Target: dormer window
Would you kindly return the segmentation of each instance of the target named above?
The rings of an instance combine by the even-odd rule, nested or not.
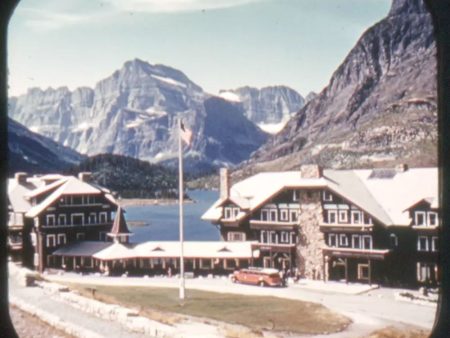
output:
[[[428,212],[428,225],[430,226],[434,226],[438,224],[438,216],[436,212]]]
[[[422,226],[426,225],[426,221],[425,212],[421,211],[416,211],[415,214],[415,225]]]
[[[231,219],[232,217],[232,208],[228,207],[226,207],[224,211],[224,218],[227,219]]]

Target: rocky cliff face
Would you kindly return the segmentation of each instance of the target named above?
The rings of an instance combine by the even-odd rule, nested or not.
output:
[[[408,162],[413,165],[436,165],[437,156],[436,67],[436,53],[431,18],[422,1],[394,0],[388,16],[365,32],[337,70],[332,76],[328,86],[297,113],[281,132],[274,137],[254,155],[251,161],[255,166],[268,168],[286,169],[298,167],[302,163],[314,162],[329,167],[357,167],[392,164],[398,162]]]
[[[259,89],[247,86],[232,90],[222,90],[219,95],[223,98],[242,105],[245,115],[248,119],[267,131],[271,133],[271,125],[277,133],[292,116],[296,112],[305,105],[305,100],[297,91],[285,86],[272,86]]]
[[[138,59],[126,63],[109,77],[96,84],[95,89],[79,88],[72,92],[65,88],[43,90],[35,88],[29,90],[27,94],[10,100],[10,116],[32,130],[49,137],[84,154],[93,155],[103,153],[111,153],[125,155],[153,162],[167,161],[176,158],[178,146],[177,118],[182,117],[185,125],[193,130],[194,136],[193,143],[188,154],[203,163],[212,163],[218,160],[227,164],[235,164],[249,157],[250,153],[257,149],[266,138],[262,132],[254,125],[248,126],[247,132],[243,137],[238,129],[228,128],[227,132],[237,140],[232,144],[242,150],[239,156],[227,157],[223,154],[234,154],[229,149],[218,154],[205,150],[212,144],[216,145],[218,139],[210,138],[208,129],[212,127],[213,123],[204,124],[209,114],[214,114],[215,105],[209,105],[207,111],[205,102],[210,96],[178,70],[162,65],[152,65]],[[222,119],[233,118],[236,125],[249,123],[243,115],[225,115]],[[232,108],[231,103],[223,103]]]
[[[34,133],[30,131],[22,125],[8,118],[8,143],[9,153],[8,170],[10,174],[19,171],[26,171],[32,173],[46,173],[59,171],[80,162],[84,157],[72,150],[57,143],[50,139]]]

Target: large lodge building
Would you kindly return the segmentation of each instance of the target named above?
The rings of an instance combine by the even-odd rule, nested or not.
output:
[[[323,170],[315,165],[304,165],[299,171],[260,173],[231,186],[227,169],[221,169],[220,197],[201,217],[219,226],[223,241],[209,242],[184,242],[185,270],[197,274],[217,273],[226,274],[239,267],[256,266],[296,270],[302,278],[374,283],[405,286],[436,285],[438,280],[439,214],[437,168],[421,168],[409,169],[404,165],[391,169],[355,170]],[[121,209],[110,191],[89,182],[89,175],[83,172],[78,177],[57,175],[29,176],[19,172],[8,184],[9,210],[9,251],[12,259],[41,272],[48,268],[98,271],[114,274],[126,272],[142,274],[178,272],[181,246],[178,242],[161,242],[129,243],[131,235]]]
[[[298,269],[301,277],[315,279],[377,283],[387,285],[437,285],[439,271],[438,264],[439,230],[438,175],[437,168],[420,168],[410,169],[404,164],[391,169],[355,170],[323,170],[316,165],[304,165],[300,171],[260,173],[235,184],[231,188],[227,169],[221,169],[220,198],[201,218],[219,225],[222,239],[226,241],[258,241],[253,245],[261,251],[255,264],[265,267],[272,267],[280,269]]]

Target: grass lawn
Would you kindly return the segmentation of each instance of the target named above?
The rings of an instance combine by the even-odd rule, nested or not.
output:
[[[116,303],[135,308],[139,308],[142,315],[146,315],[156,320],[162,320],[172,318],[171,314],[179,314],[211,319],[233,324],[243,325],[253,330],[264,330],[287,331],[296,333],[313,334],[343,331],[352,322],[348,318],[333,312],[321,305],[315,303],[264,296],[249,296],[217,293],[195,290],[186,290],[186,298],[183,305],[178,298],[178,289],[172,288],[126,287],[91,285],[79,285],[69,284],[70,288],[78,291],[87,296],[92,296],[90,289],[96,287],[95,299],[111,303]]]

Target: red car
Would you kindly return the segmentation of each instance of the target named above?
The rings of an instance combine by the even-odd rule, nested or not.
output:
[[[232,282],[236,283],[236,282],[255,285],[264,286],[282,286],[283,282],[281,277],[279,271],[275,269],[265,268],[249,268],[247,269],[242,269],[233,273],[230,278]]]

